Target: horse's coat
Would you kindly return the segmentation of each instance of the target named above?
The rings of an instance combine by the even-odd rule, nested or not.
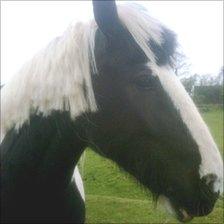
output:
[[[30,61],[26,63],[13,80],[3,87],[1,97],[2,111],[1,115],[3,168],[3,190],[5,207],[3,221],[13,221],[34,222],[36,216],[40,222],[84,222],[84,193],[82,181],[75,166],[83,150],[89,146],[102,155],[114,161],[156,195],[165,199],[180,220],[184,221],[196,216],[208,214],[212,209],[219,194],[223,188],[223,163],[219,152],[205,124],[195,106],[178,79],[172,72],[172,62],[176,45],[175,35],[156,20],[150,17],[145,10],[134,5],[121,5],[117,10],[114,1],[102,2],[94,1],[94,13],[96,22],[82,23],[69,27],[64,34],[53,41]],[[76,176],[72,179],[73,169]]]

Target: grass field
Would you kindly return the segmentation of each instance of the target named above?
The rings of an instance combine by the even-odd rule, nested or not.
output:
[[[155,208],[151,194],[143,189],[131,178],[126,174],[122,173],[118,167],[114,163],[99,156],[89,149],[87,149],[85,159],[84,168],[82,173],[85,187],[86,197],[86,207],[87,211],[86,218],[86,223],[178,223],[174,218],[169,216],[163,209],[159,207]],[[202,114],[212,133],[221,151],[223,152],[223,115],[222,110],[214,110]],[[220,199],[217,203],[213,212],[206,217],[198,218],[193,219],[190,223],[223,223],[223,201]]]

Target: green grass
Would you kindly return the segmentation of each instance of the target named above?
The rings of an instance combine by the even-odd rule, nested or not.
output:
[[[122,172],[114,163],[99,156],[89,149],[86,152],[83,177],[86,195],[86,223],[179,223],[174,218],[170,216],[160,207],[156,209],[151,196],[150,192],[145,191],[142,187],[137,184],[135,180]],[[223,152],[223,114],[221,110],[213,110],[202,114],[202,115],[209,127],[221,151]],[[206,217],[195,218],[189,223],[223,223],[223,201],[220,199],[216,204],[214,211]]]

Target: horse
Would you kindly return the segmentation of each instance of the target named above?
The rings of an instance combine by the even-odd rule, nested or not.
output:
[[[2,125],[1,162],[2,223],[85,223],[85,204],[80,177],[73,178],[74,168],[78,176],[77,163],[84,149],[88,146],[102,156],[111,160],[137,180],[144,188],[149,189],[158,200],[162,199],[179,221],[189,221],[194,217],[207,215],[212,211],[219,196],[223,191],[223,161],[218,149],[206,125],[193,102],[176,76],[173,71],[173,62],[177,44],[175,33],[150,16],[147,10],[134,4],[116,5],[115,1],[93,1],[94,19],[85,23],[79,22],[69,27],[62,36],[55,39],[23,66],[13,79],[2,88],[1,95],[2,111],[1,115]]]

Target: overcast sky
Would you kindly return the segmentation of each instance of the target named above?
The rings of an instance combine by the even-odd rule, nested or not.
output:
[[[78,20],[86,21],[93,17],[92,10],[92,6],[90,1],[54,1],[1,1],[1,80],[3,84],[8,81],[17,70],[39,50],[43,48],[50,41],[55,37],[62,34],[71,22]],[[192,64],[192,72],[203,74],[210,73],[217,74],[223,64],[223,1],[136,1],[140,4],[142,4],[150,10],[150,14],[161,21],[177,33],[179,41],[183,48],[185,53],[189,58]]]

